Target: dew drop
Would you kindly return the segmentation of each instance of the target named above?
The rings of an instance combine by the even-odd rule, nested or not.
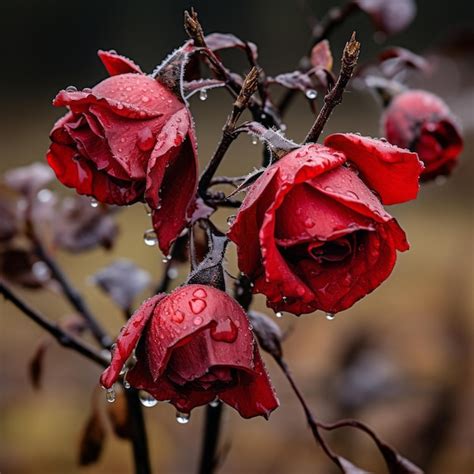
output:
[[[187,424],[190,420],[190,414],[181,412],[178,411],[176,414],[176,421],[180,424]]]
[[[189,301],[189,305],[194,314],[198,314],[202,312],[206,307],[207,305],[205,301],[201,299],[191,299],[193,300]]]
[[[98,203],[97,200],[93,199],[91,199],[90,202],[90,206],[94,208],[97,208],[98,207]]]
[[[157,405],[158,401],[151,395],[147,392],[143,390],[140,390],[138,395],[141,403],[144,407],[153,407]]]
[[[234,221],[235,223],[236,215],[232,215],[227,218],[227,223],[229,226],[233,225]]]
[[[172,267],[168,269],[167,275],[169,279],[173,280],[177,278],[179,273],[177,269],[173,267]]]
[[[208,96],[207,91],[206,89],[201,89],[199,93],[199,97],[201,101],[205,101],[206,100]]]
[[[124,375],[123,384],[123,385],[125,389],[130,389],[131,387],[131,385],[126,379]]]
[[[175,311],[171,318],[172,320],[173,321],[177,323],[182,323],[184,320],[185,316],[183,312],[179,310],[178,310],[176,311]]]
[[[219,406],[220,402],[218,398],[216,398],[216,399],[210,402],[209,405],[211,407],[215,408]]]
[[[76,92],[78,91],[77,87],[71,85],[65,88],[67,89],[64,89],[68,92]]]
[[[210,333],[212,338],[217,341],[231,343],[235,341],[238,333],[236,325],[229,319],[225,319],[227,320],[217,322],[217,325],[211,328]]]
[[[347,191],[346,194],[347,196],[352,198],[355,199],[359,199],[358,195],[354,192],[350,191]]]
[[[306,97],[311,100],[314,100],[317,96],[317,91],[313,89],[308,89],[305,93]]]
[[[256,136],[252,136],[251,141],[252,145],[257,145],[258,143],[258,138]]]
[[[207,296],[207,292],[202,288],[198,288],[193,292],[193,296],[194,296],[197,298],[206,298]]]
[[[335,314],[333,313],[327,312],[326,315],[326,319],[329,320],[334,320],[335,318]]]
[[[278,319],[279,318],[283,317],[283,313],[281,312],[276,312],[275,315]]]
[[[149,229],[145,231],[143,236],[144,242],[147,246],[153,246],[157,244],[158,240],[155,232],[153,229]]]
[[[198,316],[193,319],[193,324],[197,326],[201,325],[203,321],[202,317]]]
[[[41,261],[37,261],[32,265],[31,269],[34,276],[40,281],[44,281],[48,279],[50,275],[50,270],[48,266],[45,262]]]
[[[116,396],[115,391],[113,387],[106,389],[106,398],[107,402],[111,403],[115,402],[116,398]]]
[[[314,226],[315,224],[314,220],[310,218],[308,218],[304,221],[304,225],[308,228],[310,228]]]
[[[145,103],[149,102],[150,98],[149,97],[144,95],[141,100],[143,100],[141,101]]]
[[[41,189],[37,194],[37,198],[40,202],[45,203],[46,203],[52,200],[53,194],[49,189]]]

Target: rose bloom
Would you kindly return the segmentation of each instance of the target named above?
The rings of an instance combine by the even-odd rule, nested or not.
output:
[[[406,251],[409,247],[403,231],[394,218],[385,211],[382,204],[394,204],[416,198],[419,186],[418,179],[422,166],[416,154],[381,141],[352,134],[333,134],[326,138],[325,145],[309,144],[290,152],[266,170],[250,189],[228,234],[237,246],[239,268],[254,281],[254,292],[266,294],[268,306],[277,311],[288,311],[296,314],[309,313],[318,309],[333,313],[346,309],[378,286],[390,275],[396,260],[396,251]]]
[[[425,168],[420,178],[426,181],[441,175],[449,175],[458,162],[458,158],[463,148],[463,142],[458,124],[447,106],[439,97],[422,90],[413,90],[401,93],[394,98],[386,110],[382,118],[383,133],[390,142],[398,146],[409,149],[418,153],[420,159],[424,162]]]
[[[127,372],[126,379],[133,387],[145,390],[159,401],[168,401],[182,412],[189,413],[194,407],[210,403],[217,398],[236,409],[242,417],[248,418],[260,415],[266,417],[279,405],[262,361],[245,313],[235,300],[225,293],[212,287],[194,284],[181,287],[169,295],[158,295],[146,301],[131,318],[118,337],[110,365],[101,376],[101,384],[109,389],[119,377],[121,370],[136,347],[136,365]]]
[[[130,60],[113,52],[100,51],[99,55],[111,76],[90,89],[79,91],[69,88],[58,93],[52,104],[59,107],[66,106],[70,111],[54,125],[50,135],[52,143],[47,154],[47,160],[61,182],[65,185],[76,189],[78,193],[90,196],[103,204],[128,205],[138,201],[146,201],[152,211],[153,223],[162,251],[168,253],[171,244],[181,232],[192,212],[197,182],[197,157],[194,131],[190,114],[184,103],[168,88],[150,76],[146,75]]]

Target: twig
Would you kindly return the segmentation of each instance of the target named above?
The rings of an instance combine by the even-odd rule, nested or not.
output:
[[[313,29],[311,43],[309,50],[307,55],[302,57],[299,62],[300,65],[299,70],[306,71],[309,67],[309,56],[313,47],[318,43],[329,36],[335,27],[342,23],[345,19],[358,10],[357,6],[354,2],[350,1],[343,6],[330,9],[324,17],[317,23]],[[296,95],[298,90],[292,89],[288,89],[283,96],[277,107],[281,116],[283,116]]]
[[[345,88],[351,77],[357,62],[360,50],[360,44],[355,38],[355,31],[345,46],[342,57],[341,70],[335,84],[324,98],[324,104],[319,113],[311,129],[305,138],[304,143],[313,142],[317,141],[329,117],[333,110],[342,100],[342,96]]]
[[[199,469],[199,474],[212,474],[214,471],[217,464],[216,453],[220,431],[221,419],[222,419],[223,407],[222,403],[220,403],[214,407],[208,405],[206,409],[205,428],[205,432],[204,436]]]
[[[314,418],[312,413],[305,400],[304,397],[297,386],[289,369],[285,361],[281,357],[279,358],[273,357],[282,370],[290,384],[295,394],[300,402],[305,413],[306,418],[315,439],[329,458],[342,470],[341,464],[338,457],[325,442],[318,429],[318,424]]]
[[[251,97],[257,89],[258,71],[256,68],[252,68],[246,77],[233,106],[232,112],[228,117],[223,129],[222,137],[213,156],[207,165],[199,181],[198,188],[198,193],[203,199],[207,201],[207,191],[212,179],[229,147],[235,138],[234,132],[238,120],[242,113],[248,105]]]
[[[103,348],[109,348],[113,342],[91,312],[81,295],[74,287],[53,257],[49,254],[36,234],[32,231],[30,236],[35,246],[35,250],[38,256],[49,268],[53,277],[59,284],[65,296],[71,304],[87,322],[89,327],[95,338]]]
[[[64,347],[74,350],[89,359],[104,367],[108,366],[109,360],[94,348],[84,341],[66,332],[58,325],[50,321],[40,313],[32,308],[26,303],[7,286],[4,282],[0,282],[0,292],[5,298],[11,302],[28,317],[49,333]]]
[[[138,395],[138,390],[132,388],[125,390],[130,417],[131,429],[131,440],[133,449],[135,468],[135,474],[150,474],[151,472],[150,460],[145,422],[143,414],[143,410]]]

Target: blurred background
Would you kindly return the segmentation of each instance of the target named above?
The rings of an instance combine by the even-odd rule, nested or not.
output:
[[[472,31],[465,30],[474,18],[472,0],[452,0],[448,2],[418,1],[418,16],[407,30],[384,41],[373,29],[367,17],[359,13],[339,28],[330,40],[336,60],[352,30],[356,29],[362,45],[361,64],[388,45],[399,45],[430,56],[435,67],[431,77],[413,77],[412,83],[442,95],[464,126],[465,146],[461,164],[448,180],[425,185],[416,201],[391,209],[408,235],[412,250],[400,255],[392,276],[372,294],[329,322],[321,312],[297,318],[287,314],[278,322],[287,333],[285,356],[316,415],[326,422],[349,416],[367,422],[381,437],[431,474],[459,474],[473,472],[473,341],[473,180],[474,108]],[[242,0],[238,2],[198,1],[117,1],[20,0],[1,2],[0,29],[3,69],[0,76],[1,112],[0,171],[43,160],[52,123],[65,112],[52,108],[51,101],[57,91],[71,84],[83,89],[106,77],[96,54],[97,49],[113,49],[134,59],[148,72],[185,39],[182,24],[183,8],[196,7],[206,32],[229,32],[259,44],[260,63],[271,75],[292,70],[310,43],[311,22],[336,3],[327,1]],[[42,389],[35,392],[28,379],[28,364],[44,333],[9,304],[1,301],[0,362],[0,471],[5,474],[132,473],[130,445],[110,435],[99,463],[86,468],[77,468],[77,453],[80,435],[96,394],[99,370],[95,365],[53,343],[46,353]],[[282,405],[269,420],[244,420],[231,410],[226,411],[222,443],[228,450],[221,473],[333,473],[307,429],[303,413],[288,384],[270,358],[266,361]],[[104,294],[90,283],[89,275],[120,257],[129,258],[159,279],[163,259],[156,248],[144,246],[142,235],[150,225],[142,206],[137,205],[119,212],[120,235],[113,251],[96,250],[78,255],[57,251],[57,258],[111,334],[116,335],[122,324],[121,315]],[[165,404],[145,410],[154,472],[193,473],[200,446],[202,410],[194,410],[189,425],[177,425],[173,408]],[[345,130],[379,137],[380,106],[368,92],[351,91],[333,115],[324,134]],[[211,91],[205,103],[195,97],[190,104],[196,120],[201,164],[213,153],[232,100],[222,91]],[[371,472],[385,473],[382,458],[363,434],[347,430],[327,437],[339,453]],[[222,167],[222,174],[241,174],[260,162],[260,149],[243,136],[233,146]],[[52,293],[20,290],[26,299],[54,321],[73,312],[61,297]],[[297,98],[287,117],[287,136],[301,141],[312,123],[312,115],[303,97]],[[243,73],[248,67],[238,53],[223,54],[226,63]],[[234,250],[229,251],[229,272],[236,274]],[[220,211],[215,221],[225,230],[227,214]],[[261,297],[256,297],[255,308],[270,314]],[[188,267],[183,266],[178,277],[183,278]],[[53,188],[72,194],[56,183]]]

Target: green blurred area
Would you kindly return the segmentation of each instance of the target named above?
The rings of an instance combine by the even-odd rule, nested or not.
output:
[[[342,416],[355,416],[370,424],[381,436],[414,462],[422,461],[430,474],[459,474],[473,471],[473,415],[473,256],[472,185],[474,177],[472,111],[462,109],[460,97],[472,100],[472,83],[454,91],[440,70],[424,86],[442,85],[438,92],[447,94],[448,103],[465,121],[466,142],[461,165],[445,183],[425,185],[416,201],[390,209],[406,232],[412,249],[400,255],[393,274],[378,290],[329,322],[320,312],[298,318],[286,314],[279,323],[288,333],[284,352],[297,380],[316,414],[327,422]],[[43,159],[52,122],[63,113],[49,106],[55,91],[71,83],[84,87],[105,77],[94,53],[99,47],[116,48],[150,69],[185,38],[181,30],[182,2],[20,2],[3,3],[4,35],[10,35],[9,48],[4,64],[11,64],[10,75],[2,74],[1,171]],[[27,367],[32,354],[46,335],[10,305],[1,301],[0,362],[1,368],[0,431],[0,471],[5,474],[132,473],[130,445],[109,435],[101,462],[83,470],[76,467],[78,440],[97,389],[99,370],[91,363],[53,343],[46,354],[43,389],[34,392],[28,380]],[[229,409],[225,415],[222,443],[229,448],[222,473],[333,473],[307,428],[303,413],[289,387],[272,360],[265,359],[282,405],[269,420],[244,420]],[[262,64],[273,73],[290,70],[307,47],[309,32],[305,22],[308,12],[321,13],[331,2],[320,2],[300,9],[299,2],[240,2],[232,3],[194,1],[209,31],[229,31],[261,43]],[[159,279],[162,255],[143,243],[142,233],[150,226],[143,207],[138,204],[119,213],[121,232],[115,250],[72,255],[57,251],[58,260],[112,335],[122,327],[122,315],[100,291],[88,283],[88,276],[118,257],[127,257]],[[194,410],[189,425],[177,425],[171,406],[161,404],[146,411],[154,472],[193,473],[200,446],[202,410]],[[471,2],[457,0],[440,15],[433,2],[419,2],[420,15],[409,31],[393,40],[416,50],[429,49],[448,32],[448,23],[465,23],[472,8]],[[350,92],[334,114],[324,132],[351,131],[378,137],[379,107],[367,93]],[[196,120],[201,165],[211,156],[232,101],[223,91],[213,91],[205,103],[193,98],[191,105]],[[367,470],[385,473],[380,456],[363,435],[345,430],[341,435],[328,437],[338,451]],[[220,171],[224,175],[239,175],[259,164],[261,149],[242,136],[233,146]],[[54,321],[73,311],[57,294],[21,291],[25,298]],[[312,122],[312,114],[301,96],[289,113],[287,136],[301,141]],[[368,46],[372,33],[367,20],[359,17],[335,35],[334,54],[337,59],[346,35],[355,25],[359,26],[365,58],[381,46]],[[350,399],[371,386],[380,386],[381,396],[356,401]],[[228,271],[236,275],[235,252],[229,250]],[[224,230],[229,213],[219,212],[215,221]],[[254,308],[272,315],[259,295]],[[181,267],[177,284],[186,276],[187,266]],[[244,69],[246,64],[231,55],[230,60]],[[55,188],[64,193],[73,193],[56,184]]]

